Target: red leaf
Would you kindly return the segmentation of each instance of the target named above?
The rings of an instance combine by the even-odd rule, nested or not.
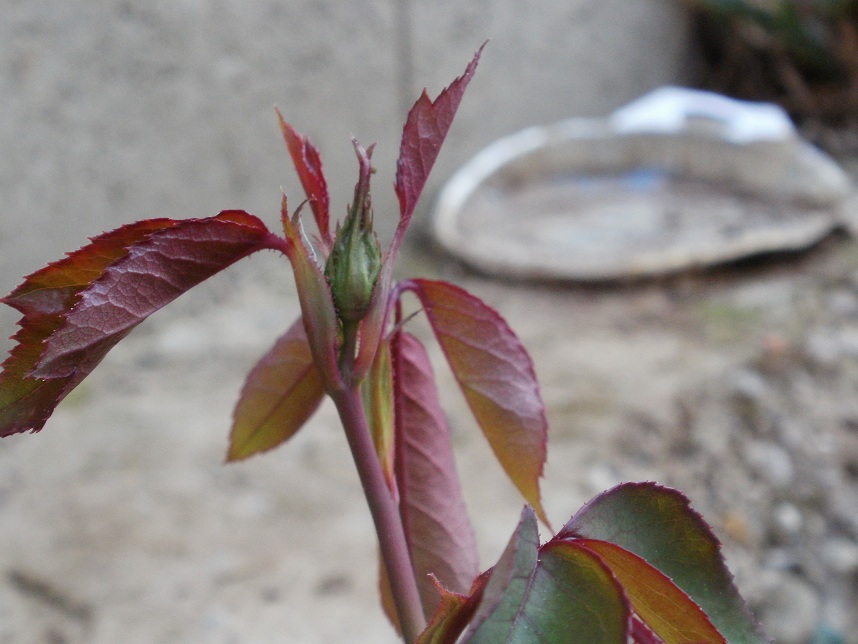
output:
[[[484,44],[476,53],[462,76],[457,78],[432,102],[425,90],[409,112],[403,132],[396,176],[395,189],[400,205],[401,218],[406,222],[410,219],[443,142],[447,134],[465,91],[476,69]]]
[[[425,614],[430,617],[436,610],[440,599],[429,574],[433,575],[448,591],[466,593],[478,572],[478,556],[475,538],[467,513],[455,467],[449,430],[441,408],[432,368],[424,348],[415,336],[402,332],[397,335],[394,346],[395,374],[394,378],[397,449],[396,469],[398,486],[401,496],[400,509],[409,543]]]
[[[536,510],[541,520],[548,524],[540,502],[539,482],[546,458],[548,423],[531,359],[519,340],[500,315],[482,301],[458,287],[445,282],[420,279],[401,282],[401,287],[412,290],[421,301],[429,321],[455,376],[478,423],[493,449],[500,463],[524,497]]]
[[[631,619],[631,623],[630,644],[665,644],[663,640],[656,635],[636,614],[632,614]]]
[[[249,373],[234,412],[234,418],[227,461],[234,461],[274,448],[294,435],[318,408],[324,396],[324,391],[319,372],[315,367],[301,318],[276,342],[272,348]]]
[[[294,165],[314,215],[321,240],[329,252],[331,245],[331,239],[329,227],[329,195],[325,178],[323,173],[321,159],[318,151],[308,138],[300,135],[293,127],[284,120],[280,112],[276,110],[281,129]]]
[[[425,90],[410,111],[404,127],[396,174],[395,189],[400,205],[401,217],[385,255],[369,309],[361,325],[361,342],[355,368],[359,374],[364,373],[372,361],[375,349],[383,333],[387,312],[387,303],[392,283],[393,267],[415,207],[460,103],[465,90],[476,69],[484,44],[469,63],[464,74],[452,82],[433,102],[429,98]]]
[[[419,636],[416,644],[454,644],[467,626],[481,601],[486,584],[492,571],[488,570],[475,579],[468,594],[464,595],[449,592],[436,582],[436,588],[440,595],[438,608],[432,617],[427,627]]]
[[[242,211],[226,211],[213,218],[176,221],[129,248],[128,254],[107,267],[100,276],[81,292],[80,298],[65,315],[62,326],[47,339],[44,351],[33,376],[44,378],[66,377],[78,368],[93,368],[114,344],[144,319],[189,289],[251,253],[272,246],[269,239],[271,235],[260,220]]]
[[[174,225],[176,221],[168,219],[151,219],[124,226],[91,239],[91,243],[25,278],[24,282],[2,300],[25,315],[44,314],[60,314],[66,312],[72,305],[77,294],[101,276],[105,268],[128,253],[130,247],[147,239],[154,233]]]
[[[24,314],[20,328],[13,338],[17,343],[0,373],[0,436],[41,428],[58,402],[85,377],[86,373],[78,372],[72,377],[45,381],[29,377],[41,356],[44,340],[61,325],[63,313],[72,307],[79,292],[100,275],[106,266],[128,253],[128,247],[146,238],[153,232],[170,224],[169,220],[149,220],[120,228],[95,238],[91,244],[32,274],[3,301]]]
[[[25,314],[14,339],[18,341],[0,375],[0,435],[40,429],[61,399],[99,363],[110,349],[144,318],[188,289],[248,254],[264,248],[284,249],[284,241],[271,235],[260,220],[242,211],[226,211],[213,218],[181,220],[158,219],[135,223],[94,238],[91,244],[30,276],[3,301]]]
[[[726,644],[725,638],[718,632],[702,609],[667,576],[638,556],[619,546],[605,541],[589,539],[574,539],[572,542],[593,552],[601,558],[621,584],[636,614],[648,628],[666,644]]]
[[[43,339],[51,334],[62,320],[57,315],[28,321],[26,328],[21,328],[13,337],[18,343],[3,366],[3,371],[0,375],[0,436],[5,436],[30,430],[37,431],[41,429],[57,405],[88,373],[81,370],[66,378],[43,380],[33,378],[28,375],[37,363],[41,353]]]

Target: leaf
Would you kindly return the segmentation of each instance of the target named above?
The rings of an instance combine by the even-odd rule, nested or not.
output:
[[[654,634],[666,644],[726,644],[724,637],[717,631],[701,608],[695,603],[665,575],[649,564],[642,558],[615,544],[604,541],[588,539],[575,539],[574,543],[595,553],[601,558],[621,584],[636,614]]]
[[[464,595],[448,591],[436,581],[436,587],[440,595],[440,601],[437,609],[427,627],[419,636],[416,644],[454,644],[467,626],[482,598],[485,586],[492,572],[490,569],[475,579],[468,594]]]
[[[483,635],[489,635],[489,631],[497,631],[498,637],[493,641],[508,641],[502,626],[504,623],[511,628],[528,589],[528,584],[538,561],[539,537],[535,515],[531,507],[525,506],[519,523],[497,563],[493,568],[483,593],[483,598],[471,623],[469,639],[486,626]]]
[[[476,69],[484,44],[477,52],[461,77],[454,80],[433,102],[429,98],[425,90],[410,111],[404,126],[396,172],[395,189],[400,205],[400,218],[389,247],[385,254],[369,308],[361,325],[361,340],[355,365],[357,374],[362,375],[372,362],[375,350],[384,332],[388,310],[387,306],[392,284],[393,267],[418,200],[466,89]]]
[[[583,549],[567,543],[550,542],[540,549],[539,565],[531,585],[528,609],[543,636],[540,641],[549,642],[599,642],[605,644],[613,642],[625,644],[630,627],[631,608],[621,586],[599,559]]]
[[[399,498],[395,479],[394,464],[394,452],[395,442],[393,377],[389,342],[384,340],[379,347],[367,378],[362,383],[361,390],[365,412],[375,448],[389,489],[394,498]]]
[[[147,220],[124,226],[91,239],[91,243],[25,278],[24,282],[2,301],[26,315],[42,314],[46,315],[61,314],[69,309],[78,293],[100,277],[106,267],[128,254],[130,247],[147,239],[154,233],[175,226],[176,221],[164,218]]]
[[[36,364],[41,353],[41,340],[54,331],[59,321],[50,319],[44,320],[36,320],[29,322],[26,329],[20,329],[13,337],[18,343],[3,366],[4,370],[0,376],[0,436],[6,436],[30,430],[37,431],[41,429],[55,407],[87,374],[81,371],[67,378],[48,380],[41,380],[29,377],[29,373]]]
[[[326,251],[330,251],[332,242],[330,233],[329,214],[329,193],[323,172],[321,159],[318,151],[308,138],[300,135],[292,126],[285,121],[280,111],[275,108],[278,118],[281,130],[298,176],[311,207],[319,232],[321,240],[325,246]]]
[[[0,436],[41,428],[58,402],[85,377],[86,373],[78,372],[72,377],[45,381],[29,377],[30,372],[35,368],[42,353],[44,340],[62,324],[62,314],[72,306],[78,293],[101,274],[105,267],[128,252],[128,247],[148,237],[151,233],[167,224],[168,220],[151,220],[123,227],[95,238],[91,244],[32,274],[3,301],[24,314],[18,331],[13,338],[17,343],[6,361],[0,374]]]
[[[502,466],[524,497],[536,510],[541,520],[548,523],[541,505],[539,483],[546,459],[548,423],[531,359],[518,338],[499,314],[476,297],[449,283],[422,279],[414,279],[401,283],[402,287],[413,291],[420,300],[455,377],[478,423]]]
[[[338,364],[339,340],[340,327],[331,291],[313,250],[306,240],[298,211],[292,220],[289,216],[286,199],[284,195],[281,208],[281,219],[288,247],[286,251],[292,266],[305,329],[315,364],[321,375],[323,384],[327,391],[341,387],[343,383]]]
[[[506,642],[537,642],[541,643],[590,642],[626,644],[630,630],[631,610],[622,589],[598,556],[570,542],[552,541],[539,549],[535,515],[531,509],[525,508],[522,521],[504,553],[492,572],[465,640],[471,644]]]
[[[626,483],[603,493],[586,504],[557,535],[558,539],[588,538],[610,542],[637,555],[666,575],[704,611],[718,631],[729,641],[749,644],[767,642],[747,610],[720,553],[720,543],[702,517],[690,507],[690,501],[679,491],[652,483]]]
[[[319,373],[314,364],[302,322],[299,318],[277,341],[272,348],[256,365],[248,375],[233,414],[234,418],[227,461],[235,461],[274,448],[294,435],[314,413],[322,402],[324,391]]]
[[[435,613],[439,599],[431,574],[448,590],[458,593],[467,591],[478,572],[478,555],[475,537],[470,523],[456,472],[449,429],[442,411],[431,365],[426,351],[418,339],[407,333],[399,332],[394,342],[395,368],[395,394],[397,433],[396,473],[401,496],[400,509],[410,548],[426,617]]]
[[[127,255],[107,266],[100,276],[82,291],[79,298],[64,316],[63,324],[47,339],[40,361],[32,376],[44,378],[67,377],[79,368],[91,370],[117,342],[147,317],[189,289],[251,253],[266,248],[274,248],[271,234],[260,220],[242,211],[226,211],[213,218],[177,221],[129,248]]]
[[[283,249],[282,240],[271,235],[260,220],[242,211],[225,211],[214,218],[181,220],[155,219],[135,223],[98,236],[90,244],[31,275],[3,301],[23,313],[15,339],[17,344],[4,364],[0,380],[0,436],[41,429],[57,404],[93,370],[111,348],[147,316],[192,286],[250,253],[265,248]]]
[[[631,621],[630,644],[664,644],[663,640],[653,633],[651,629],[635,614],[633,613]]]
[[[484,44],[477,52],[468,65],[463,75],[457,78],[432,101],[425,90],[410,111],[404,127],[396,173],[395,189],[400,205],[401,219],[407,222],[410,218],[453,120],[464,93],[477,67]]]

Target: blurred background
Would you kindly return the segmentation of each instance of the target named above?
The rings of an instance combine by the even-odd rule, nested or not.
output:
[[[276,226],[281,185],[296,205],[304,198],[295,183],[274,115],[275,104],[298,130],[310,136],[323,155],[336,216],[349,200],[357,173],[350,137],[377,143],[375,193],[378,226],[389,234],[397,216],[391,189],[404,114],[425,86],[434,95],[459,73],[484,40],[492,39],[432,179],[436,188],[456,166],[493,139],[530,124],[550,122],[570,115],[601,115],[658,85],[685,79],[691,25],[685,8],[672,0],[531,2],[437,2],[369,0],[359,2],[178,0],[144,2],[114,1],[3,1],[0,96],[0,289],[7,293],[20,276],[104,230],[145,217],[206,217],[226,208],[244,208]]]
[[[0,292],[7,293],[26,275],[103,231],[146,217],[206,217],[228,208],[248,209],[276,230],[281,188],[296,206],[303,199],[277,128],[274,106],[322,151],[335,217],[344,212],[357,175],[350,137],[376,144],[374,194],[377,227],[386,238],[396,225],[393,172],[404,115],[425,86],[432,97],[461,72],[481,43],[490,40],[423,197],[415,227],[424,226],[432,196],[453,171],[486,144],[523,127],[578,116],[600,116],[663,84],[689,85],[784,104],[808,137],[854,168],[858,152],[858,2],[847,0],[436,0],[254,0],[0,0]],[[375,548],[371,529],[333,412],[327,407],[291,445],[247,463],[222,467],[229,413],[245,371],[299,312],[287,265],[268,254],[230,270],[152,319],[115,351],[37,436],[17,436],[0,442],[0,643],[396,641],[375,602]],[[830,308],[854,330],[858,309],[858,263],[853,245],[842,249],[837,269],[810,269],[798,282],[753,272],[731,291],[722,272],[710,283],[682,280],[616,291],[506,286],[465,274],[471,288],[507,316],[530,348],[542,378],[560,456],[547,477],[549,512],[559,524],[587,497],[618,480],[649,477],[697,487],[700,506],[726,539],[744,587],[773,625],[802,617],[796,641],[830,623],[847,633],[858,568],[858,518],[851,523],[858,444],[835,526],[842,573],[829,611],[816,590],[830,573],[796,577],[792,559],[776,558],[769,576],[757,574],[763,551],[822,534],[798,501],[780,508],[770,529],[761,517],[796,488],[780,452],[758,448],[747,481],[727,465],[727,483],[719,470],[733,439],[705,439],[709,465],[669,471],[686,463],[671,446],[699,408],[720,428],[727,418],[712,387],[689,394],[684,388],[771,354],[778,361],[809,335],[794,329],[797,318]],[[470,428],[459,431],[465,405],[455,398],[451,415],[467,488],[486,565],[495,560],[518,516],[520,502]],[[854,436],[858,412],[840,397],[828,407],[835,426]],[[430,254],[414,260],[421,273],[462,279],[446,257]],[[743,405],[777,406],[744,378],[723,387],[741,387]],[[848,358],[841,394],[854,382],[855,333]],[[0,349],[18,317],[3,306]],[[824,276],[817,307],[803,282]],[[649,452],[620,431],[640,431],[651,440]],[[825,334],[816,361],[829,360],[832,344]],[[744,406],[731,409],[740,423],[750,418]],[[831,482],[813,482],[810,499]],[[454,390],[448,376],[441,376],[444,395]]]

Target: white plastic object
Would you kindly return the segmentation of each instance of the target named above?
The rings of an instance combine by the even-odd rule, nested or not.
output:
[[[703,120],[713,122],[719,127],[719,138],[732,143],[745,144],[760,141],[781,141],[796,137],[796,130],[789,116],[780,106],[769,103],[742,101],[711,92],[673,86],[665,86],[657,89],[616,110],[608,119],[615,132],[623,134],[642,133],[676,134],[688,131],[695,120]]]

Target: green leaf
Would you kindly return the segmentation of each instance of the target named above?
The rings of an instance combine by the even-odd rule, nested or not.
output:
[[[701,608],[667,577],[640,557],[614,544],[599,540],[577,539],[572,542],[586,548],[599,556],[621,584],[636,614],[654,634],[661,638],[665,644],[726,644],[724,637],[717,631]]]
[[[538,560],[539,537],[535,514],[533,510],[527,506],[523,509],[521,519],[506,548],[492,571],[484,590],[482,600],[472,621],[467,638],[467,642],[496,642],[509,641],[507,635],[513,628],[520,609],[527,598],[528,585]]]
[[[465,641],[472,644],[508,642],[545,643],[592,642],[602,644],[626,644],[630,630],[631,609],[619,584],[597,555],[571,542],[552,541],[539,549],[535,515],[531,509],[525,508],[521,523],[491,575]]]
[[[291,219],[288,210],[286,197],[284,195],[281,206],[281,220],[288,247],[286,252],[292,265],[298,295],[310,347],[316,367],[320,373],[327,392],[338,389],[344,385],[338,363],[339,341],[340,328],[331,291],[318,262],[315,251],[309,244],[300,219],[300,208]]]
[[[390,345],[388,341],[383,341],[379,347],[369,373],[360,387],[365,411],[374,446],[389,488],[394,497],[398,496],[394,468],[394,454],[395,442],[393,377],[391,361]]]
[[[702,517],[690,507],[690,501],[679,491],[652,483],[626,483],[605,492],[586,504],[557,535],[557,539],[587,538],[610,542],[637,555],[666,575],[703,610],[717,629],[728,641],[752,644],[767,642],[746,607],[736,588],[720,552],[720,543]]]
[[[318,408],[324,396],[324,391],[319,371],[315,368],[301,318],[290,327],[249,373],[234,411],[227,461],[235,461],[274,448],[294,435]]]
[[[532,584],[531,600],[535,605],[530,608],[531,618],[543,633],[540,642],[597,642],[603,644],[626,643],[630,626],[631,609],[622,588],[600,559],[586,550],[567,543],[550,542],[541,548],[539,565]]]
[[[493,309],[461,288],[445,282],[421,279],[414,279],[400,283],[401,288],[412,290],[420,300],[437,339],[476,419],[500,463],[524,497],[535,509],[540,519],[548,525],[541,503],[539,484],[546,458],[548,425],[544,407],[531,359],[523,345],[501,316]]]

